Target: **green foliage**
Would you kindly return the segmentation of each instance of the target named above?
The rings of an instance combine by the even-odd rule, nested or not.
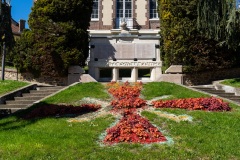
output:
[[[14,44],[14,40],[11,27],[11,12],[10,14],[11,8],[7,5],[3,4],[1,0],[0,3],[0,39],[1,47],[4,41],[5,42],[6,48],[10,50]],[[2,47],[0,48],[2,49]]]
[[[221,44],[225,44],[230,48],[234,49],[235,50],[239,49],[239,45],[240,41],[239,39],[240,33],[240,13],[239,9],[236,9],[236,0],[221,0],[215,1],[199,0],[198,7],[198,28],[203,36],[214,39],[221,42]]]
[[[17,44],[15,48],[15,52],[20,54],[17,59],[24,62],[19,64],[21,70],[27,70],[40,75],[61,76],[67,74],[67,70],[70,65],[77,65],[84,66],[85,61],[88,56],[88,34],[87,30],[89,26],[90,19],[92,10],[92,0],[88,1],[80,0],[42,0],[36,2],[33,8],[29,18],[29,26],[31,30],[23,34]]]
[[[23,71],[31,71],[35,73],[35,75],[39,74],[39,72],[36,72],[36,68],[40,68],[41,67],[36,65],[38,64],[31,62],[34,62],[34,55],[35,51],[33,47],[32,48],[29,46],[33,46],[34,42],[33,37],[33,32],[29,30],[24,30],[24,31],[21,35],[21,39],[17,39],[16,42],[16,43],[12,51],[14,56],[14,63],[15,67],[20,69],[21,73]]]
[[[199,31],[198,25],[200,13],[204,15],[207,12],[203,12],[198,11],[200,0],[187,0],[177,1],[163,0],[159,0],[159,14],[160,16],[162,44],[161,49],[163,57],[164,65],[167,67],[173,64],[181,64],[185,66],[186,71],[191,72],[211,70],[217,70],[217,69],[234,67],[238,65],[239,55],[233,49],[229,49],[227,45],[222,43],[216,39],[209,37],[203,36],[203,33]],[[220,27],[224,25],[224,22],[219,22]],[[222,33],[219,33],[219,37],[221,37]],[[204,26],[206,25],[201,23],[200,25]],[[212,3],[212,0],[207,2]],[[209,18],[212,15],[209,13]],[[223,14],[217,16],[223,16]]]

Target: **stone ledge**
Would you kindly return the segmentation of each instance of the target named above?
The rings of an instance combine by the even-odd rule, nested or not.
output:
[[[183,84],[183,74],[162,74],[157,81],[162,81],[174,83],[179,84]]]
[[[236,96],[240,96],[240,88],[238,88],[222,84],[219,84],[224,80],[219,80],[221,81],[213,81],[213,84],[217,90],[223,90],[227,93],[235,93]]]
[[[17,72],[17,69],[7,68],[5,68],[5,71],[10,72]],[[2,71],[2,67],[0,67],[0,71]]]
[[[172,65],[164,72],[167,74],[176,74],[184,72],[182,70],[182,65]]]

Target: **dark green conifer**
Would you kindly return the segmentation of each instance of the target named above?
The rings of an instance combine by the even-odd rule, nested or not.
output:
[[[15,52],[20,54],[16,60],[19,65],[21,70],[27,70],[32,72],[40,76],[45,76],[43,75],[52,76],[67,76],[67,70],[70,65],[78,65],[83,66],[88,55],[88,43],[89,41],[87,29],[88,29],[91,16],[92,8],[93,3],[92,0],[40,0],[35,3],[29,18],[29,24],[30,30],[25,32],[17,43],[15,48]]]

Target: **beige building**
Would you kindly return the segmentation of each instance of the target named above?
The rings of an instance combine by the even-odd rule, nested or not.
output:
[[[157,0],[94,0],[92,16],[89,29],[90,37],[90,56],[88,64],[89,68],[89,74],[98,81],[156,81],[161,75],[161,68],[162,64],[160,58],[159,42],[160,38],[159,33],[159,20],[157,10]]]
[[[153,81],[161,81],[166,79],[162,72],[162,62],[160,56],[160,25],[157,8],[157,0],[94,0],[93,8],[89,30],[90,39],[89,48],[89,57],[87,61],[89,69],[89,75],[97,81],[132,81],[130,82],[142,81],[146,82]],[[171,82],[173,78],[170,77]]]
[[[91,23],[90,30],[105,30],[118,29],[123,18],[126,20],[127,26],[128,28],[133,29],[159,29],[159,20],[157,10],[157,1],[155,0],[94,0],[93,10]]]

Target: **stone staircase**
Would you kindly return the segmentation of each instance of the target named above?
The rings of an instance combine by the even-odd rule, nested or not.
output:
[[[31,90],[27,93],[22,93],[16,97],[15,96],[13,100],[7,100],[6,99],[5,104],[0,104],[0,113],[3,114],[10,114],[16,111],[20,110],[25,109],[31,106],[38,101],[64,88],[63,86],[46,86],[38,85],[35,90]]]
[[[216,89],[214,85],[206,85],[202,86],[193,86],[192,88],[196,89],[196,90],[205,92],[213,96],[216,96],[230,100],[236,103],[239,103],[240,105],[240,96],[235,95],[235,93],[226,92],[225,90],[221,89]]]

